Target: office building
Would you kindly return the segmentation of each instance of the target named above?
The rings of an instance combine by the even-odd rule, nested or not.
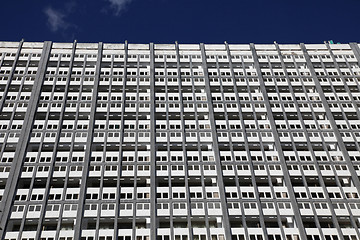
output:
[[[360,240],[360,145],[360,44],[226,44],[133,44],[25,42],[0,42],[0,238],[8,240],[116,240]]]

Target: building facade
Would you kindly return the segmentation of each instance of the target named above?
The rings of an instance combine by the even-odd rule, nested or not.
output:
[[[22,42],[0,42],[0,238],[8,240],[78,240],[280,240],[360,240],[360,181],[360,50],[358,44],[267,44],[133,44]]]

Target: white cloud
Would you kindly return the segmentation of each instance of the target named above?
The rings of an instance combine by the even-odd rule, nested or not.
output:
[[[132,1],[133,0],[108,0],[110,3],[110,7],[114,9],[115,11],[115,15],[119,15],[121,12],[121,11],[125,9],[126,5]]]
[[[47,17],[47,21],[51,31],[55,32],[59,30],[60,29],[64,29],[68,28],[69,24],[64,20],[65,16],[64,14],[59,11],[54,9],[50,7],[49,7],[45,9],[44,12]]]

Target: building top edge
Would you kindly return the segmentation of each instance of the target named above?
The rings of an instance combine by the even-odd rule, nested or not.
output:
[[[176,44],[176,42],[173,42],[169,43],[154,43],[155,45],[162,46],[160,45],[167,46],[171,46],[175,44]],[[104,44],[113,45],[124,44],[124,42],[104,42]],[[297,45],[301,44],[300,42],[294,43],[282,43],[276,42],[277,44],[282,45]],[[21,41],[0,41],[1,44],[6,43],[11,44],[18,43]],[[204,45],[216,45],[223,46],[226,42],[224,43],[204,43]],[[275,44],[273,43],[253,43],[256,45],[264,45],[271,46]],[[227,43],[230,45],[248,45],[251,43]],[[196,43],[183,43],[179,42],[179,44],[186,45],[196,45],[200,44],[200,42]],[[78,44],[98,44],[98,42],[78,42]],[[44,41],[28,41],[24,40],[24,42],[31,43],[44,43]],[[305,43],[303,44],[310,45],[322,45],[325,43],[323,42],[321,43]],[[74,42],[59,42],[53,41],[53,43],[62,44],[71,44]],[[344,43],[330,43],[328,44],[335,45],[340,45],[345,44],[352,43],[354,42],[348,42]],[[128,42],[128,44],[141,45],[146,45],[150,43],[134,43]],[[355,42],[353,43],[358,43],[359,42]]]
[[[210,44],[204,44],[205,50],[210,51],[226,51],[226,43],[212,43]],[[228,43],[229,49],[231,51],[243,51],[250,50],[250,44],[238,43]],[[200,43],[191,44],[187,43],[178,43],[179,50],[200,51]],[[256,51],[276,51],[276,43],[271,43],[267,44],[254,44]],[[120,43],[103,43],[103,50],[123,50],[125,47],[125,43],[118,42]],[[287,43],[277,43],[281,51],[282,50],[301,50],[300,43],[289,44]],[[156,50],[175,50],[176,46],[176,43],[159,44],[155,43],[153,48]],[[143,44],[133,43],[128,43],[128,49],[141,50],[150,50],[150,44],[148,43]],[[53,42],[52,48],[59,49],[72,49],[73,45],[73,42]],[[305,47],[309,50],[327,50],[327,47],[325,43],[312,43],[310,44],[305,44]],[[338,43],[334,44],[329,42],[330,49],[347,50],[351,50],[350,43]],[[0,48],[18,48],[20,41],[0,41]],[[98,43],[88,43],[78,42],[76,48],[79,49],[94,49],[94,50],[98,48]],[[45,42],[24,42],[23,48],[42,48],[44,43]],[[360,43],[354,43],[360,46]]]

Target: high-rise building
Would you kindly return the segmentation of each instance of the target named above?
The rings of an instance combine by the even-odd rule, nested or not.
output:
[[[360,240],[360,145],[360,50],[358,44],[241,44],[130,44],[22,42],[0,42],[0,239],[14,240],[217,240]]]

